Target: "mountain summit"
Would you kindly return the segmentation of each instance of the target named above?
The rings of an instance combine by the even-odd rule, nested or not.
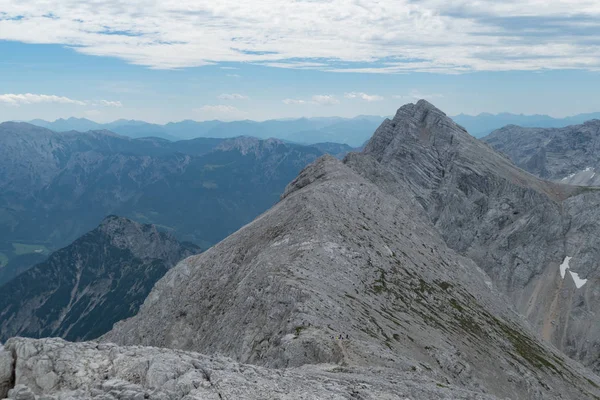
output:
[[[572,239],[564,241],[570,230],[580,227],[568,206],[586,206],[579,188],[545,182],[512,165],[508,159],[475,139],[430,103],[423,101],[402,107],[393,119],[384,121],[362,153],[350,153],[343,161],[325,155],[304,169],[287,187],[276,206],[205,252],[185,259],[159,280],[135,316],[120,322],[97,343],[72,345],[49,340],[33,342],[13,338],[0,358],[16,364],[17,380],[40,393],[64,392],[73,387],[75,378],[63,377],[48,391],[36,384],[36,371],[27,369],[49,354],[71,361],[81,354],[83,383],[75,385],[85,394],[124,396],[127,389],[132,394],[173,393],[172,398],[293,398],[534,399],[597,398],[600,394],[599,378],[543,340],[534,331],[547,316],[548,298],[555,296],[554,306],[566,310],[570,300],[592,285],[578,287],[561,277],[558,260],[573,254],[571,267],[585,279]],[[579,333],[575,343],[591,355],[595,336],[584,332],[578,303],[572,302],[572,314],[566,313],[549,332],[554,343],[566,330]],[[234,358],[237,367],[219,367],[201,358],[196,352]],[[513,309],[514,305],[534,323],[532,327]],[[90,366],[104,363],[112,367],[101,372]],[[573,356],[589,365],[592,358]],[[238,380],[243,390],[229,385]],[[264,376],[274,386],[265,387]],[[553,292],[552,284],[563,288]]]
[[[136,316],[117,324],[103,339],[125,345],[141,344],[228,355],[239,361],[278,368],[327,363],[339,364],[355,368],[385,368],[400,373],[414,368],[435,379],[471,390],[483,390],[496,396],[526,399],[588,396],[595,391],[582,369],[535,336],[494,287],[504,288],[517,277],[476,251],[495,242],[490,241],[492,214],[503,212],[502,202],[522,199],[523,205],[545,198],[552,204],[565,193],[554,193],[555,187],[513,166],[509,161],[475,139],[427,101],[402,107],[392,120],[385,120],[361,154],[349,154],[343,163],[327,155],[308,167],[288,186],[279,203],[262,216],[201,255],[183,261],[159,281]],[[561,379],[564,374],[574,374],[574,382]]]
[[[93,339],[108,331],[116,321],[134,315],[156,281],[181,259],[200,251],[195,245],[178,243],[172,236],[158,231],[155,226],[139,224],[122,217],[108,216],[97,228],[78,239],[70,245],[51,254],[47,260],[33,267],[0,288],[0,342],[15,335],[34,337],[58,336],[72,340]]]

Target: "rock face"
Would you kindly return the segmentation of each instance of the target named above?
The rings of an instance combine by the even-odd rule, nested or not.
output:
[[[83,236],[70,245],[54,253],[44,262],[35,266],[0,288],[0,342],[14,336],[44,337],[59,336],[72,340],[93,339],[108,331],[116,321],[134,315],[156,281],[181,259],[201,251],[194,244],[180,244],[172,236],[159,232],[153,225],[142,225],[120,217],[110,216],[105,219],[99,227]]]
[[[542,178],[575,185],[600,186],[600,120],[596,119],[580,125],[575,125],[562,128],[524,128],[512,125],[499,129],[482,139],[495,149],[507,155],[518,166]]]
[[[598,206],[600,193],[595,190],[543,181],[518,168],[484,144],[475,140],[442,113],[426,102],[401,107],[394,119],[383,123],[364,151],[379,161],[377,168],[371,171],[359,165],[364,156],[348,157],[348,165],[357,164],[356,170],[395,196],[403,188],[397,182],[406,182],[449,247],[474,261],[489,275],[495,286],[507,295],[519,311],[529,319],[541,336],[550,341],[570,356],[599,371],[600,329],[590,321],[596,321],[596,311],[599,306],[597,280],[600,273],[598,246],[600,212]],[[559,267],[567,257],[571,257],[569,275],[561,276]],[[582,279],[587,279],[587,284],[576,285],[572,272]]]
[[[452,247],[486,266],[487,254],[470,253],[466,223],[474,215],[466,214],[463,221],[455,214],[455,234],[450,234],[436,189],[447,179],[450,198],[458,189],[473,194],[472,185],[481,182],[474,176],[459,187],[461,172],[468,171],[474,161],[486,177],[497,169],[511,177],[513,198],[532,202],[547,198],[551,208],[574,189],[543,182],[519,169],[452,123],[445,115],[426,102],[403,107],[393,120],[384,123],[362,154],[350,154],[344,162],[326,156],[309,166],[289,185],[277,206],[206,252],[183,261],[159,281],[135,317],[119,323],[101,340],[126,345],[148,345],[226,355],[242,362],[280,369],[329,362],[360,368],[377,367],[395,374],[418,368],[431,378],[481,393],[517,399],[588,398],[599,394],[595,377],[538,339],[493,286],[492,278],[503,291],[502,277],[515,278],[511,269],[502,275],[500,263],[489,266],[490,277],[472,260],[458,254]],[[488,185],[498,191],[510,186],[491,178]],[[449,207],[462,207],[468,203],[463,197],[464,204],[444,200]],[[432,218],[432,210],[437,210],[438,218]],[[462,133],[453,139],[455,129]]]

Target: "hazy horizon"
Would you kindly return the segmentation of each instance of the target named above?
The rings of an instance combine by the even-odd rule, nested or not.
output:
[[[223,122],[242,122],[246,121],[253,122],[281,121],[290,120],[328,118],[353,119],[357,119],[361,117],[375,117],[388,118],[393,116],[394,113],[386,115],[366,114],[360,114],[346,117],[338,115],[328,115],[316,117],[305,116],[273,118],[259,120],[250,118],[228,120],[218,119],[207,119],[203,120],[199,119],[186,118],[178,120],[168,120],[165,122],[155,122],[151,120],[136,119],[124,117],[115,119],[104,120],[85,117],[68,116],[60,117],[54,119],[34,118],[22,120],[23,119],[10,119],[0,121],[0,123],[5,122],[24,122],[29,123],[36,120],[41,120],[51,123],[62,120],[66,121],[70,119],[85,120],[99,124],[108,124],[120,121],[127,121],[144,122],[158,125],[162,125],[186,122],[190,121],[199,123],[216,121]],[[523,117],[547,117],[555,119],[565,119],[582,115],[591,114],[600,114],[600,111],[595,111],[559,116],[555,116],[545,113],[528,114],[522,113],[513,113],[505,111],[501,112],[483,112],[476,114],[461,113],[449,115],[451,117],[461,117],[459,116],[470,117],[495,116],[508,115]]]

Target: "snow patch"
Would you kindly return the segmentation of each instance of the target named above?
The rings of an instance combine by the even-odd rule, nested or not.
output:
[[[569,263],[572,258],[567,256],[564,260],[562,264],[560,265],[560,269],[561,277],[564,279],[566,272],[569,268]]]
[[[571,271],[569,271],[574,281],[577,288],[581,288],[587,281],[587,279],[583,279],[579,277],[578,273]]]
[[[570,268],[569,264],[572,257],[566,256],[563,262],[560,266],[560,273],[562,278],[564,279],[567,271],[568,270],[572,277],[575,284],[578,289],[580,288],[587,283],[587,279],[583,279],[579,277],[578,273],[571,271],[570,272]]]

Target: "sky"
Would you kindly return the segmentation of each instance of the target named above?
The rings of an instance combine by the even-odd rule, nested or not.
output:
[[[596,0],[368,0],[243,0],[233,1],[179,0],[0,0],[0,121],[84,117],[103,123],[121,118],[161,123],[184,120],[234,120],[324,116],[391,115],[403,104],[425,98],[450,115],[506,112],[563,116],[600,111],[600,2]]]

